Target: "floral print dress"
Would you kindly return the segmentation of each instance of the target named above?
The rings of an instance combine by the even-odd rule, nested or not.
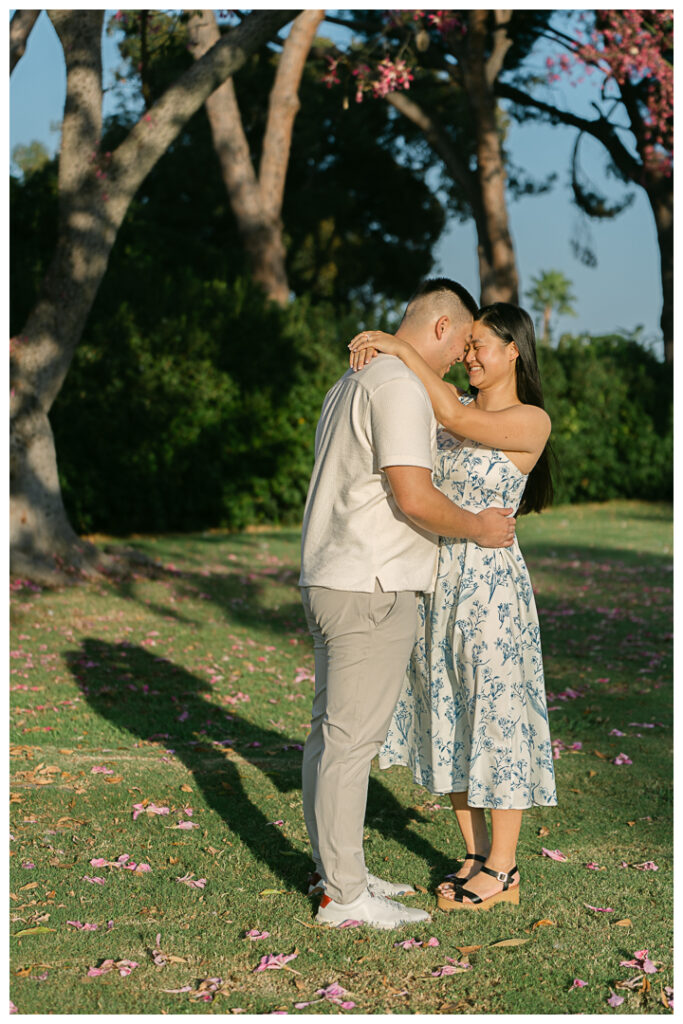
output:
[[[557,804],[537,613],[530,578],[516,539],[511,548],[484,548],[472,541],[441,537],[435,593],[420,595],[418,634],[401,692],[380,756],[381,769],[398,764],[411,768],[415,782],[436,794],[467,791],[469,806],[508,809]],[[436,486],[458,505],[475,513],[489,506],[518,508],[527,478],[503,452],[469,440],[459,441],[440,428],[437,439],[438,450],[433,479]]]

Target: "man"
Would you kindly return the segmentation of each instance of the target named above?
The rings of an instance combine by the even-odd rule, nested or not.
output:
[[[324,891],[316,920],[335,926],[350,918],[383,929],[431,919],[427,911],[407,907],[389,898],[412,889],[368,875],[365,865],[362,842],[370,763],[383,743],[410,656],[416,631],[416,592],[434,590],[439,535],[471,538],[484,547],[510,546],[515,536],[511,509],[490,508],[476,515],[459,508],[433,486],[431,475],[436,442],[436,424],[426,390],[417,377],[398,358],[381,354],[356,374],[349,370],[326,395],[316,433],[315,462],[304,515],[300,585],[307,620],[314,642],[316,683],[311,728],[304,750],[302,776],[303,808],[316,868],[311,889]],[[477,305],[465,289],[447,278],[426,280],[410,299],[397,334],[412,344],[440,376],[463,357]]]

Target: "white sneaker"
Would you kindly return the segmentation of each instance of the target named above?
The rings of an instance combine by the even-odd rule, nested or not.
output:
[[[359,921],[377,929],[390,930],[404,925],[431,921],[431,916],[424,910],[406,907],[400,903],[375,894],[367,890],[353,901],[345,904],[334,902],[328,895],[323,895],[319,909],[316,915],[316,921],[321,924],[337,927],[347,920]]]
[[[395,883],[382,879],[367,872],[366,875],[369,889],[374,895],[392,898],[401,895],[415,895],[416,891],[408,883]],[[318,873],[309,874],[307,894],[310,896],[325,893],[327,884],[326,879]]]

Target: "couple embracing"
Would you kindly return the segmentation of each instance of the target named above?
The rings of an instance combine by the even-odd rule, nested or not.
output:
[[[351,368],[326,395],[316,433],[315,460],[304,516],[300,583],[305,614],[314,645],[316,678],[311,727],[302,758],[303,807],[315,865],[308,891],[323,894],[315,920],[333,926],[351,918],[384,930],[431,919],[428,913],[393,899],[413,892],[412,887],[369,874],[363,855],[363,831],[371,760],[379,753],[381,766],[408,764],[416,781],[436,794],[449,794],[464,843],[463,860],[436,890],[440,909],[484,910],[501,901],[518,903],[520,882],[515,853],[524,808],[557,804],[538,622],[529,575],[515,537],[515,512],[539,511],[553,497],[547,449],[551,423],[544,411],[532,321],[522,309],[502,302],[478,309],[471,295],[458,283],[440,277],[423,282],[410,300],[395,336],[368,330],[351,342]],[[441,379],[453,363],[464,360],[474,398]],[[491,835],[484,815],[490,809]]]

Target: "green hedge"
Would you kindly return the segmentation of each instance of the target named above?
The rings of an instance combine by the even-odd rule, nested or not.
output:
[[[323,310],[298,299],[289,309],[266,308],[258,291],[242,280],[232,287],[217,281],[198,284],[187,302],[188,312],[141,331],[134,310],[124,300],[107,321],[97,320],[78,349],[66,382],[51,414],[65,503],[76,529],[85,532],[99,530],[120,533],[225,526],[238,529],[255,522],[294,522],[300,519],[312,463],[315,426],[325,392],[344,369],[344,342],[355,333],[355,323],[338,323]]]
[[[552,443],[557,459],[556,502],[599,501],[620,497],[650,500],[671,500],[673,492],[673,371],[633,339],[610,335],[597,337],[563,338],[555,350],[540,346],[539,357],[547,409],[553,422]]]
[[[222,526],[238,529],[257,522],[299,522],[312,463],[315,426],[325,392],[346,367],[346,342],[356,332],[357,319],[340,320],[330,311],[298,299],[286,310],[265,306],[259,292],[242,279],[229,286],[222,281],[200,282],[191,275],[183,287],[183,313],[153,321],[124,301],[108,306],[107,315],[94,318],[52,412],[62,486],[69,515],[78,531],[128,532],[195,529]],[[556,501],[570,502],[628,497],[666,500],[672,497],[672,371],[631,338],[564,338],[556,349],[539,349],[547,407],[553,421],[552,440],[558,463]]]

